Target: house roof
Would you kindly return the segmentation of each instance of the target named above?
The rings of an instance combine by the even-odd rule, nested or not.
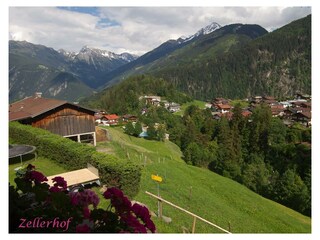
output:
[[[311,108],[311,102],[303,102],[301,105],[302,107],[307,108]]]
[[[115,114],[111,114],[109,115],[104,115],[104,117],[108,120],[115,120],[120,119],[118,118],[120,117]]]
[[[248,110],[243,110],[245,111],[241,111],[243,112],[241,113],[243,117],[247,117],[251,115],[252,113],[252,112]]]
[[[130,114],[126,114],[121,117],[126,118],[137,118],[137,116],[135,115]]]
[[[296,113],[296,115],[307,118],[307,119],[311,119],[311,112],[298,112],[300,113]]]
[[[9,121],[21,120],[36,117],[44,113],[56,108],[65,104],[69,104],[86,110],[91,112],[94,113],[94,111],[69,103],[66,101],[61,100],[44,98],[42,97],[32,96],[16,102],[9,105]]]
[[[228,104],[217,104],[217,107],[220,109],[231,109],[231,106]]]
[[[276,99],[272,96],[263,96],[263,99],[268,100],[274,100]]]

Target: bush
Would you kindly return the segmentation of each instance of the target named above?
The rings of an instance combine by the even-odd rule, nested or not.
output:
[[[38,154],[54,161],[59,165],[68,170],[74,170],[86,167],[88,162],[99,170],[99,172],[101,181],[109,186],[117,187],[123,190],[128,196],[133,197],[138,193],[140,184],[141,170],[139,166],[114,156],[103,153],[96,152],[95,148],[91,146],[80,144],[68,139],[39,128],[35,128],[15,122],[11,122],[9,125],[9,136],[12,143],[25,144],[33,145],[37,147]]]

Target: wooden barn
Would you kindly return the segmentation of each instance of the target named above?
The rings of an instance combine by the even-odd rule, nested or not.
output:
[[[23,124],[31,125],[34,127],[45,129],[53,133],[78,141],[78,142],[89,141],[96,145],[95,121],[94,116],[94,111],[61,100],[53,99],[49,99],[41,97],[41,93],[36,93],[35,95],[16,102],[9,105],[9,121],[17,121]]]

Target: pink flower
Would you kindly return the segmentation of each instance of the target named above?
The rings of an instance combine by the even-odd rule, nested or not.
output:
[[[111,200],[111,204],[114,206],[117,211],[121,213],[130,211],[132,206],[131,203],[126,196],[124,196],[123,192],[120,190],[114,187],[110,188],[108,188],[107,191],[105,191],[103,195],[106,199],[110,199]]]
[[[122,198],[124,196],[122,191],[114,187],[110,187],[112,188],[109,188],[105,191],[103,195],[106,199],[110,199],[115,197]]]
[[[28,179],[35,182],[36,183],[40,183],[46,181],[48,181],[47,177],[46,177],[40,172],[34,170],[32,171],[31,171],[26,175],[27,179]]]
[[[63,177],[58,176],[52,179],[53,183],[54,181],[54,186],[59,187],[60,187],[64,190],[68,189],[67,188],[67,183],[64,179]]]
[[[130,228],[131,228],[133,232],[138,233],[147,233],[147,231],[143,224],[141,224],[137,218],[130,214],[126,214],[121,216],[121,220]]]
[[[87,207],[92,204],[94,207],[95,209],[101,200],[99,198],[94,191],[87,189],[83,190],[85,191],[73,192],[69,193],[70,198],[71,202],[72,205],[77,206]]]
[[[149,229],[152,233],[155,233],[156,228],[155,225],[151,219],[149,219],[145,221],[145,227]]]
[[[144,226],[150,230],[150,231],[154,233],[155,231],[155,226],[153,222],[151,220],[151,216],[148,209],[144,206],[138,205],[140,204],[135,203],[132,207],[132,210],[138,218],[140,218],[145,224]]]
[[[51,186],[53,187],[50,187],[49,191],[52,192],[61,192],[61,189],[60,188],[56,186]]]
[[[90,217],[90,211],[88,207],[84,207],[83,210],[83,214],[84,218],[89,219]]]
[[[90,232],[90,228],[87,224],[83,223],[85,224],[80,224],[76,226],[76,232],[79,233],[88,233]]]

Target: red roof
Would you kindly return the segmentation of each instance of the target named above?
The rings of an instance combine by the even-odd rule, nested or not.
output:
[[[231,106],[228,104],[217,104],[217,107],[220,109],[231,109]]]
[[[300,112],[295,115],[301,116],[306,118],[311,119],[311,112]]]
[[[243,113],[241,113],[243,117],[247,117],[251,115],[253,113],[247,110],[244,111],[241,112]]]
[[[104,117],[108,120],[115,120],[120,119],[118,118],[120,117],[115,114],[111,114],[109,115],[104,115]]]

